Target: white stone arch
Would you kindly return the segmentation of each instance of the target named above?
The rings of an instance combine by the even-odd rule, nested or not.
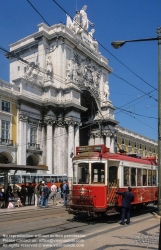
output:
[[[32,153],[30,154],[29,154],[26,160],[26,164],[31,166],[35,166],[39,165],[40,159],[38,155]]]
[[[9,152],[3,151],[4,152],[0,152],[0,163],[4,163],[5,164],[14,162],[13,161],[13,157]]]

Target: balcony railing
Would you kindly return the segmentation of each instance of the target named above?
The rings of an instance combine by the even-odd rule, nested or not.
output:
[[[40,144],[32,143],[28,143],[28,148],[33,149],[41,150],[40,149]]]
[[[6,139],[0,138],[0,145],[2,145],[13,146],[13,140]]]

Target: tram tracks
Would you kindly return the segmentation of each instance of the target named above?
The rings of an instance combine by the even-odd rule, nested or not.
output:
[[[11,229],[10,234],[13,234],[13,232],[17,235],[22,234],[25,236],[21,238],[16,237],[15,243],[23,240],[35,240],[39,242],[42,238],[42,235],[46,236],[51,235],[58,234],[63,236],[67,234],[80,234],[87,235],[84,239],[89,239],[90,237],[94,237],[94,235],[101,235],[104,231],[106,232],[118,230],[121,227],[116,224],[118,220],[118,216],[110,216],[111,221],[108,220],[109,217],[103,218],[81,218],[77,217],[76,220],[72,220],[65,210],[61,211],[51,210],[50,213],[43,216],[43,211],[50,211],[47,209],[43,209],[38,211],[40,212],[35,211],[31,218],[30,212],[25,215],[23,212],[22,216],[23,218],[19,217],[19,221],[17,224],[16,230],[13,231],[13,227],[16,220],[21,213],[14,215],[17,217],[10,217],[10,221],[8,221],[7,226],[10,225]],[[146,213],[151,213],[155,208],[148,208],[146,212],[145,211],[139,211],[139,215],[143,215],[141,214],[145,213],[146,218],[150,218],[151,215],[146,215]],[[24,216],[26,221],[28,216],[29,227],[21,227],[17,226],[23,223]],[[0,247],[3,247],[3,235],[0,238]],[[35,220],[34,222],[33,219],[38,220],[40,216],[41,219],[39,224],[35,224]],[[138,211],[133,212],[133,217],[138,216]],[[138,221],[143,221],[142,217],[133,223],[134,225]],[[108,227],[105,231],[105,225],[108,225],[110,222],[110,228]],[[94,232],[90,229],[96,229],[100,232]],[[5,243],[8,247],[11,242],[9,241]],[[97,224],[96,223],[100,226],[94,227],[93,228],[93,224]],[[86,234],[91,230],[93,232],[90,234]],[[4,226],[0,222],[0,228]],[[33,228],[33,223],[34,225],[35,228]],[[0,231],[3,233],[1,228]],[[100,230],[103,229],[103,231]]]

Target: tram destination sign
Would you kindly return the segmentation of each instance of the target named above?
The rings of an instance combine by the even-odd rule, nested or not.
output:
[[[102,148],[102,146],[81,146],[83,147],[78,147],[77,151],[78,149],[78,153],[85,152],[101,152]]]

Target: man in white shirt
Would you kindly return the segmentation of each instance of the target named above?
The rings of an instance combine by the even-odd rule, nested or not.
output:
[[[49,197],[51,201],[51,205],[55,205],[54,206],[56,205],[56,199],[57,187],[54,183],[54,181],[52,181],[51,192]]]

